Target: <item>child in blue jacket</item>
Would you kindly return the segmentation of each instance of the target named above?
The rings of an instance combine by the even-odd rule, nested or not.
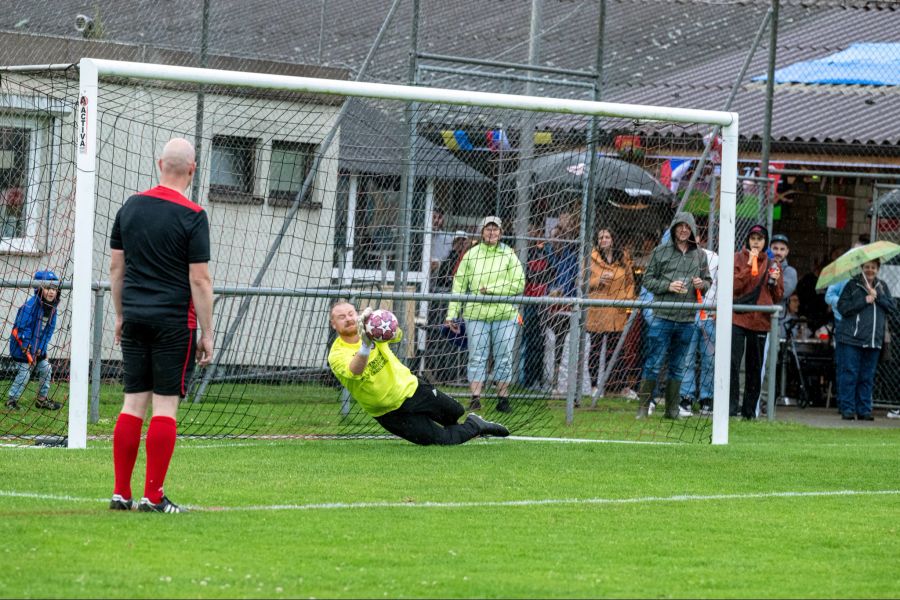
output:
[[[19,409],[18,401],[31,376],[32,370],[37,371],[40,379],[40,387],[35,407],[48,410],[60,410],[61,404],[48,398],[51,379],[51,366],[47,359],[47,348],[56,326],[57,308],[60,298],[57,286],[59,279],[53,271],[43,270],[35,273],[34,280],[47,282],[35,288],[34,295],[19,308],[10,338],[10,355],[17,364],[18,369],[13,383],[9,390],[6,406],[10,409]]]

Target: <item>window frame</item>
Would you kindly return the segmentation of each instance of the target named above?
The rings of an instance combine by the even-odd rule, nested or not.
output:
[[[27,152],[26,177],[24,188],[25,198],[23,202],[22,212],[24,219],[24,235],[16,237],[4,237],[0,234],[0,254],[38,254],[42,252],[38,239],[41,217],[40,211],[41,201],[40,193],[45,166],[41,150],[45,148],[49,130],[58,127],[57,119],[50,115],[29,114],[27,110],[15,110],[21,106],[4,97],[3,108],[10,108],[9,112],[0,113],[0,127],[26,131],[29,145]],[[54,197],[55,183],[51,180],[46,183],[48,197]],[[59,153],[59,148],[48,148],[47,151]]]
[[[260,139],[242,136],[223,134],[216,134],[212,138],[210,150],[210,168],[208,190],[208,198],[211,203],[221,203],[263,205],[264,199],[256,193],[258,176],[257,172],[260,162]],[[233,142],[225,147],[249,152],[249,156],[241,157],[247,169],[245,173],[240,174],[244,179],[242,188],[223,184],[213,183],[212,156],[218,146],[222,146],[224,141]]]
[[[313,143],[293,140],[273,140],[269,149],[268,174],[267,184],[269,189],[266,196],[268,204],[273,207],[289,208],[292,204],[297,193],[297,190],[279,190],[273,189],[272,171],[275,164],[273,157],[278,145],[288,148],[277,148],[280,150],[287,149],[300,153],[305,157],[302,165],[304,181],[311,171],[319,145]],[[321,207],[321,203],[313,202],[314,186],[310,186],[307,190],[300,202],[301,206],[308,207]]]

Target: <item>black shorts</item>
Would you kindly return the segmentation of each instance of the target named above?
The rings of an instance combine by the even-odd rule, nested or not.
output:
[[[124,372],[124,393],[137,393],[151,391],[157,395],[185,397],[187,384],[194,370],[196,346],[195,338],[196,330],[185,327],[159,326],[125,321],[122,328],[121,342]]]

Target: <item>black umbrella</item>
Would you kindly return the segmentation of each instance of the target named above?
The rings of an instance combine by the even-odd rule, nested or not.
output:
[[[637,210],[660,205],[671,206],[674,198],[672,192],[648,172],[637,165],[612,157],[598,156],[593,165],[595,171],[592,175],[592,179],[595,183],[595,198],[599,201],[605,200],[618,208]],[[547,186],[557,192],[573,192],[580,193],[584,186],[584,179],[587,173],[589,156],[586,151],[556,153],[535,158],[532,162],[533,180],[536,186]]]

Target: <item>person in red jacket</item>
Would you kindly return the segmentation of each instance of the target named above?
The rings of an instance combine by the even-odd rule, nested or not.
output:
[[[732,325],[730,415],[737,416],[740,390],[739,379],[741,359],[745,358],[745,383],[741,413],[744,418],[753,419],[758,413],[758,403],[761,386],[761,371],[766,335],[770,328],[770,314],[760,312],[734,312]],[[767,250],[769,238],[768,230],[763,225],[754,225],[749,231],[743,249],[734,255],[734,304],[769,306],[781,302],[783,295],[783,281],[778,263],[768,257]]]

